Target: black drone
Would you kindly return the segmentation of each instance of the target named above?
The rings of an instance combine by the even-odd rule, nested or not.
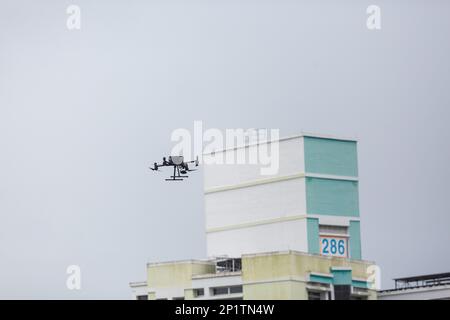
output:
[[[167,181],[183,181],[183,178],[188,178],[187,172],[194,171],[193,167],[197,167],[199,163],[198,158],[193,161],[184,162],[183,156],[169,156],[168,160],[166,160],[166,157],[163,157],[163,160],[161,164],[155,162],[153,167],[149,168],[154,171],[158,171],[158,168],[163,167],[169,166],[173,166],[173,175],[168,179],[164,179]]]

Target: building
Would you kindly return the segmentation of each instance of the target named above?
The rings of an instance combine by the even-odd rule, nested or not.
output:
[[[148,300],[148,296],[147,281],[143,281],[139,282],[131,282],[129,285],[131,289],[132,293],[132,298],[135,300]]]
[[[395,288],[381,291],[377,294],[380,300],[450,300],[450,273],[441,273],[439,274],[435,274],[400,278],[394,279],[395,283]]]
[[[361,259],[359,204],[358,203],[358,176],[356,142],[349,140],[341,140],[308,135],[285,138],[279,141],[279,172],[274,176],[261,176],[261,166],[249,164],[226,165],[222,164],[204,165],[207,248],[207,256],[239,256],[245,253],[255,253],[288,250],[318,254],[324,249],[326,255],[329,249],[326,245],[332,241],[338,247],[334,255],[356,259]],[[257,143],[246,147],[249,153],[260,147]],[[236,149],[222,151],[228,154],[237,152]],[[203,160],[207,161],[213,155],[205,155]],[[278,235],[273,238],[266,235]]]
[[[369,268],[373,263],[362,260],[358,190],[357,144],[355,140],[324,136],[305,134],[272,141],[253,143],[204,155],[204,163],[211,163],[212,157],[235,158],[240,151],[248,158],[252,154],[258,154],[260,148],[278,149],[279,171],[271,176],[260,175],[263,165],[246,163],[242,164],[204,164],[204,182],[207,252],[208,259],[200,261],[184,261],[147,264],[147,287],[149,299],[375,299],[377,292],[371,289]]]

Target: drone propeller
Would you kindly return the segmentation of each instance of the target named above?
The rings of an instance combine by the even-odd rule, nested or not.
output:
[[[155,162],[153,167],[149,167],[150,169],[154,171],[158,171],[158,166],[156,162]]]
[[[198,169],[193,169],[191,165],[192,164],[194,164],[196,168],[197,166],[198,168],[199,162],[198,157],[195,159],[197,160],[191,161],[190,162],[186,164],[186,170],[189,171],[195,171]]]
[[[162,175],[165,173],[161,170],[156,170],[150,167],[149,167],[152,171],[157,173],[158,175]]]

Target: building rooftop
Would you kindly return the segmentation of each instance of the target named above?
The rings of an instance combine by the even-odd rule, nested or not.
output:
[[[434,280],[445,279],[449,278],[450,281],[450,272],[446,272],[448,273],[442,273],[425,275],[415,276],[399,278],[396,278],[393,280],[398,281],[411,282],[425,280]]]
[[[140,281],[136,282],[131,282],[130,281],[129,286],[133,288],[138,287],[140,287],[147,286],[147,282],[145,281]]]
[[[159,262],[149,262],[147,263],[147,267],[151,267],[163,265],[180,264],[212,264],[216,261],[213,259],[186,259],[182,260],[165,261]]]
[[[290,135],[282,137],[275,139],[270,138],[268,139],[256,142],[247,142],[242,145],[234,146],[229,148],[219,149],[212,152],[207,152],[202,154],[206,156],[214,153],[218,153],[245,148],[262,144],[268,144],[274,142],[279,142],[287,140],[300,138],[303,137],[307,137],[324,139],[337,140],[346,141],[357,142],[357,139],[352,137],[338,136],[336,135],[320,134],[304,132],[299,133],[301,134]]]
[[[395,288],[398,289],[416,287],[428,286],[439,285],[450,284],[450,272],[446,272],[448,273],[443,273],[424,275],[415,276],[399,278],[394,279],[395,283]]]
[[[441,273],[424,275],[405,277],[392,279],[395,281],[395,288],[393,289],[383,290],[379,292],[383,293],[387,293],[397,291],[422,288],[437,286],[445,286],[450,285],[450,272],[445,273]]]

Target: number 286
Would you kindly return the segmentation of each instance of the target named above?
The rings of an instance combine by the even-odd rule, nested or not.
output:
[[[344,240],[343,239],[325,238],[321,240],[322,242],[322,253],[325,255],[334,255],[338,254],[341,255],[345,255],[346,251],[346,244]]]

